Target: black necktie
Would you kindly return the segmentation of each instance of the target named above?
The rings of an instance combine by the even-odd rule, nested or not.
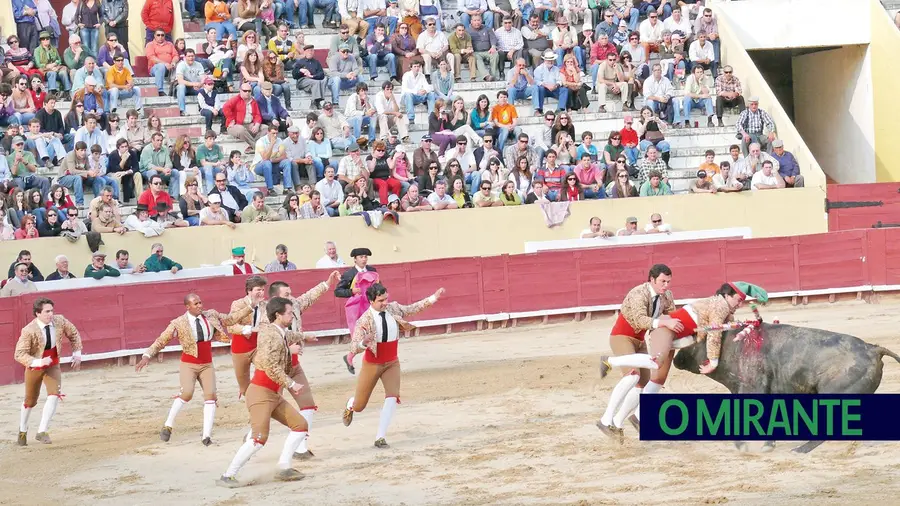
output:
[[[652,309],[652,316],[655,318],[659,316],[659,302],[660,296],[656,294],[653,298]]]
[[[383,311],[379,313],[381,317],[382,323],[382,341],[380,342],[386,343],[388,340],[388,325],[386,316],[386,312]]]
[[[257,325],[258,311],[258,307],[259,306],[255,307],[253,312],[252,327],[256,327]]]
[[[203,327],[202,323],[201,325],[200,317],[197,317],[195,320],[197,336],[197,342],[203,342],[205,337]]]
[[[52,347],[51,334],[50,325],[48,325],[44,327],[46,338],[45,350],[50,350]]]

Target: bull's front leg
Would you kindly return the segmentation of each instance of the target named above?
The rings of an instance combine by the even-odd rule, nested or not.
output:
[[[744,394],[772,393],[768,383],[767,376],[761,370],[754,374],[746,375],[741,380],[737,393]],[[771,452],[775,449],[776,443],[773,439],[765,442],[760,452],[767,453]],[[749,452],[749,445],[744,441],[736,441],[735,445],[739,452]]]

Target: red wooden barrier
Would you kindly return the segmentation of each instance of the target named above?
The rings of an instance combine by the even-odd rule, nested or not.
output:
[[[829,185],[826,190],[830,206],[828,213],[829,217],[829,231],[836,231],[863,228],[871,228],[879,222],[886,223],[900,223],[900,183],[889,183]],[[880,203],[880,205],[864,205],[860,206],[859,203]],[[854,207],[843,207],[849,205]]]
[[[624,247],[571,250],[477,258],[460,258],[377,266],[381,280],[390,290],[391,298],[405,304],[426,297],[441,285],[448,290],[443,302],[421,314],[417,319],[433,319],[489,315],[619,304],[627,291],[646,279],[648,269],[655,263],[667,263],[674,271],[673,290],[679,299],[708,296],[724,281],[742,280],[759,284],[771,292],[822,290],[871,285],[900,285],[900,229],[868,229],[805,236],[742,240],[720,240]],[[144,348],[157,337],[170,320],[184,313],[183,298],[189,292],[201,294],[205,307],[225,312],[244,292],[245,277],[231,276],[135,285],[126,285],[34,294],[0,300],[0,385],[22,380],[23,368],[13,362],[13,349],[21,328],[32,319],[30,307],[37,296],[48,296],[56,302],[56,309],[74,322],[82,332],[86,354]],[[328,293],[302,315],[305,330],[325,330],[345,328],[344,301]],[[266,275],[270,281],[281,280],[289,283],[295,296],[328,278],[328,270],[305,270]]]

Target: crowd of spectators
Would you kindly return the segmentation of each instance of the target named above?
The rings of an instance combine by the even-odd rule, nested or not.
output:
[[[438,1],[350,0],[256,0],[185,2],[190,17],[203,17],[207,40],[200,52],[171,39],[177,0],[147,0],[141,12],[146,31],[146,64],[159,93],[175,95],[181,115],[187,114],[187,97],[195,96],[207,131],[201,141],[182,135],[170,140],[158,116],[144,113],[127,48],[127,0],[71,0],[58,18],[47,0],[12,0],[17,31],[0,50],[0,126],[5,127],[0,160],[0,239],[82,235],[87,230],[121,234],[134,230],[151,238],[168,228],[346,216],[384,208],[407,212],[671,194],[669,129],[691,127],[691,110],[702,109],[709,126],[721,126],[726,107],[740,110],[734,133],[739,140],[724,161],[710,150],[690,186],[692,192],[709,193],[803,186],[798,162],[777,137],[775,123],[754,97],[744,98],[740,80],[729,66],[720,66],[718,28],[711,10],[689,2],[673,9],[669,1],[632,8],[630,2],[597,3],[460,0],[458,12],[447,15]],[[626,111],[621,128],[598,140],[588,128],[576,128],[577,112],[596,102],[606,112],[612,94]],[[314,27],[312,11],[322,9],[326,27],[338,29],[330,45],[326,72],[298,27]],[[506,87],[469,105],[454,89],[466,66],[471,81],[503,81]],[[412,147],[408,131],[420,103],[428,110],[428,134]],[[529,100],[542,124],[534,135],[525,134],[520,123],[521,100]],[[301,122],[290,119],[291,95],[309,96],[313,108]],[[223,132],[247,144],[246,149],[226,152],[216,140]],[[283,193],[283,204],[270,208],[264,198]],[[64,119],[56,103],[71,98],[71,109]],[[119,101],[133,96],[134,107],[119,111]],[[68,48],[57,47],[62,29],[68,31]],[[135,212],[126,217],[121,205],[135,201]],[[639,93],[646,104],[632,114]],[[91,209],[85,220],[79,220],[78,208]],[[341,90],[353,90],[341,108]],[[378,67],[385,67],[387,78],[379,83]],[[93,192],[93,200],[85,202],[85,185]],[[289,72],[295,80],[295,91],[285,78]]]

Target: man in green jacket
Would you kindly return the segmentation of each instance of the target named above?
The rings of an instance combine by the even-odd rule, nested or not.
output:
[[[151,255],[144,263],[146,272],[161,272],[169,270],[175,275],[179,270],[183,269],[182,265],[162,255],[164,250],[162,243],[156,243],[151,246]]]
[[[92,263],[85,268],[84,278],[102,279],[107,276],[112,277],[120,277],[120,271],[110,266],[105,264],[106,253],[94,252],[92,258]]]
[[[52,46],[50,34],[45,31],[39,33],[40,42],[39,46],[35,49],[33,59],[37,69],[43,72],[46,78],[48,89],[52,92],[62,92],[61,96],[62,100],[69,100],[68,95],[72,87],[68,70],[64,65],[57,48]],[[57,81],[61,81],[62,87],[60,88]]]

